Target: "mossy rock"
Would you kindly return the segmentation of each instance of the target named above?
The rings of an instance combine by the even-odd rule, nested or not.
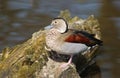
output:
[[[45,45],[45,32],[48,30],[40,30],[40,31],[33,33],[32,38],[21,44],[15,46],[11,48],[8,47],[3,50],[0,57],[0,78],[64,78],[70,78],[68,77],[75,78],[80,78],[79,73],[78,73],[76,68],[74,64],[72,64],[66,69],[57,71],[59,67],[63,62],[57,62],[49,58],[49,52],[46,51],[44,47]],[[84,20],[76,16],[72,18],[68,10],[64,10],[66,11],[61,11],[60,15],[57,17],[61,17],[67,20],[69,27],[70,28],[74,28],[78,30],[84,30],[90,33],[95,34],[95,37],[99,39],[101,38],[101,36],[99,24],[97,19],[95,19],[93,15],[89,17],[85,20],[84,18]],[[84,55],[88,62],[89,61],[96,55],[96,50],[98,47],[97,45],[97,47],[87,54]]]

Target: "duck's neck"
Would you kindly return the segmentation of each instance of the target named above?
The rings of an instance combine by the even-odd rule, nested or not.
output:
[[[57,39],[58,35],[60,34],[57,30],[53,29],[49,30],[46,34],[46,41],[49,41],[47,42],[52,41],[53,41]]]

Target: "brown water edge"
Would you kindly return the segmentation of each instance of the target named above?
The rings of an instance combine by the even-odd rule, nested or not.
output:
[[[109,69],[107,71],[111,73],[112,73],[112,77],[110,78],[118,78],[119,76],[120,69],[119,71],[120,67],[120,65],[118,61],[116,60],[119,59],[120,55],[119,51],[120,53],[119,47],[120,45],[118,41],[119,41],[117,37],[118,35],[116,34],[118,34],[116,30],[117,30],[114,25],[113,21],[110,20],[105,18],[99,18],[101,25],[102,36],[104,38],[102,40],[104,41],[104,45],[102,50],[101,51],[102,53],[101,58],[104,58],[102,59],[97,61],[97,63],[101,66],[101,64],[107,64],[108,65],[105,65],[109,67],[105,67]],[[102,28],[103,27],[104,25],[104,28]],[[100,61],[101,63],[100,65]]]
[[[102,0],[103,2],[103,6],[101,8],[101,16],[99,17],[99,21],[101,25],[102,38],[104,39],[102,39],[104,42],[104,50],[102,50],[102,53],[106,55],[107,55],[108,58],[104,59],[102,59],[101,63],[107,64],[108,67],[106,68],[110,68],[107,70],[112,74],[111,77],[112,78],[119,78],[120,74],[119,75],[120,71],[120,65],[119,61],[120,57],[120,51],[119,47],[120,45],[118,37],[118,33],[119,29],[115,28],[118,26],[116,26],[116,22],[113,20],[112,19],[113,17],[117,18],[115,17],[120,17],[120,10],[117,9],[119,8],[117,8],[112,4],[112,0]],[[101,60],[97,61],[100,62],[100,61]]]

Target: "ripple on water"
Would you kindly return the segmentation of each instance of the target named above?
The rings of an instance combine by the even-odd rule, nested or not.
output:
[[[17,36],[19,35],[15,36],[10,35],[10,37],[9,35],[6,39],[6,41],[16,42],[20,42],[25,40],[26,38],[23,36]]]
[[[120,1],[118,0],[116,0],[112,2],[115,7],[120,10]]]
[[[19,28],[23,25],[22,24],[18,22],[14,22],[13,24],[12,22],[12,26],[15,28]],[[11,33],[12,33],[12,32],[11,31]]]
[[[16,17],[19,18],[26,18],[28,14],[28,11],[26,10],[23,10],[19,11],[17,14],[16,12]]]
[[[9,8],[14,10],[19,9],[31,9],[31,5],[30,0],[27,1],[29,2],[16,1],[9,1],[8,4]]]
[[[116,28],[117,27],[118,34],[117,38],[118,37],[119,40],[120,38],[120,17],[114,17],[110,19],[113,20],[115,24]]]

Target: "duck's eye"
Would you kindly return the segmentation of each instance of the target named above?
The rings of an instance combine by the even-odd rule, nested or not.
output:
[[[58,21],[53,22],[56,24],[57,22]]]

